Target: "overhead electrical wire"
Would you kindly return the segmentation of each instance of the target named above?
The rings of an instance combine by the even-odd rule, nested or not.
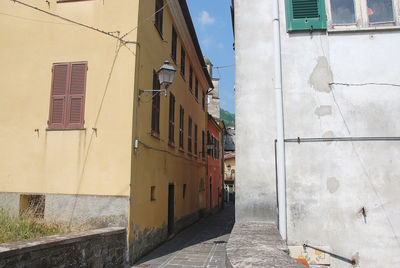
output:
[[[43,23],[51,24],[68,25],[72,25],[74,24],[64,23],[60,23],[48,21],[43,20],[39,20],[25,17],[19,16],[17,16],[1,12],[0,11],[0,15],[8,16],[11,17],[24,20],[29,21]]]
[[[116,32],[118,31],[108,32],[107,32],[103,30],[75,21],[61,16],[47,11],[39,8],[20,1],[18,0],[11,0],[9,1],[23,5],[27,7],[38,11],[46,14],[60,19],[86,28],[109,36],[118,40],[125,43],[130,42],[126,40],[112,33]]]
[[[156,11],[150,16],[145,19],[136,26],[123,35],[121,38],[124,38],[125,37],[133,31],[140,27],[141,26],[148,20],[154,16],[159,12],[163,10],[168,4],[167,2],[166,4]]]

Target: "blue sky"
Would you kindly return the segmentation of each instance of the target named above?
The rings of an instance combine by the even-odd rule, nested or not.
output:
[[[230,11],[230,6],[231,0],[187,0],[192,19],[195,26],[198,39],[204,56],[210,59],[214,66],[219,68],[214,68],[213,75],[216,78],[220,78],[220,90],[221,108],[225,109],[232,113],[235,111],[234,84],[234,66],[233,35]]]

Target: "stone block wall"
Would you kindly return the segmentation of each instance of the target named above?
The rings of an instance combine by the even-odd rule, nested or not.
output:
[[[117,227],[106,228],[62,235],[57,235],[40,238],[0,244],[0,268],[7,267],[14,267],[18,268],[27,267],[37,268],[58,267],[123,267],[125,262],[126,244],[126,229]]]

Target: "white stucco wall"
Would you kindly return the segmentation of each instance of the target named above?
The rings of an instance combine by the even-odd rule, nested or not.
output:
[[[272,22],[271,17],[272,13],[270,1],[260,1],[252,0],[248,1],[235,0],[235,46],[236,76],[235,81],[236,103],[235,111],[236,115],[236,157],[237,168],[235,185],[236,189],[236,222],[251,220],[274,222],[277,220],[275,190],[274,157],[275,123],[274,119],[275,115],[273,80],[273,58],[272,29]]]
[[[350,258],[359,258],[359,267],[400,267],[400,194],[400,141],[383,141],[367,142],[356,142],[302,143],[286,143],[288,241],[288,245],[301,245],[305,242],[315,246],[330,246],[332,252]],[[387,137],[400,136],[400,88],[395,86],[364,85],[358,86],[328,85],[332,82],[355,84],[362,83],[385,83],[400,84],[400,53],[398,47],[400,40],[400,30],[338,33],[315,32],[286,34],[285,13],[285,1],[281,0],[281,25],[285,134],[285,138],[358,137]],[[273,87],[273,75],[272,2],[249,0],[235,0],[236,70],[236,132],[237,136],[236,151],[237,170],[236,183],[236,205],[238,221],[251,220],[276,221],[276,212],[274,142],[276,137],[275,114],[275,93]],[[349,267],[349,264],[331,258],[332,267]],[[366,223],[360,212],[362,206],[367,209]]]

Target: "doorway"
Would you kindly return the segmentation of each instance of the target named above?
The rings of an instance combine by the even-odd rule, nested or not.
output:
[[[175,200],[174,191],[174,184],[169,184],[168,189],[168,236],[172,235],[174,232],[174,204]]]

